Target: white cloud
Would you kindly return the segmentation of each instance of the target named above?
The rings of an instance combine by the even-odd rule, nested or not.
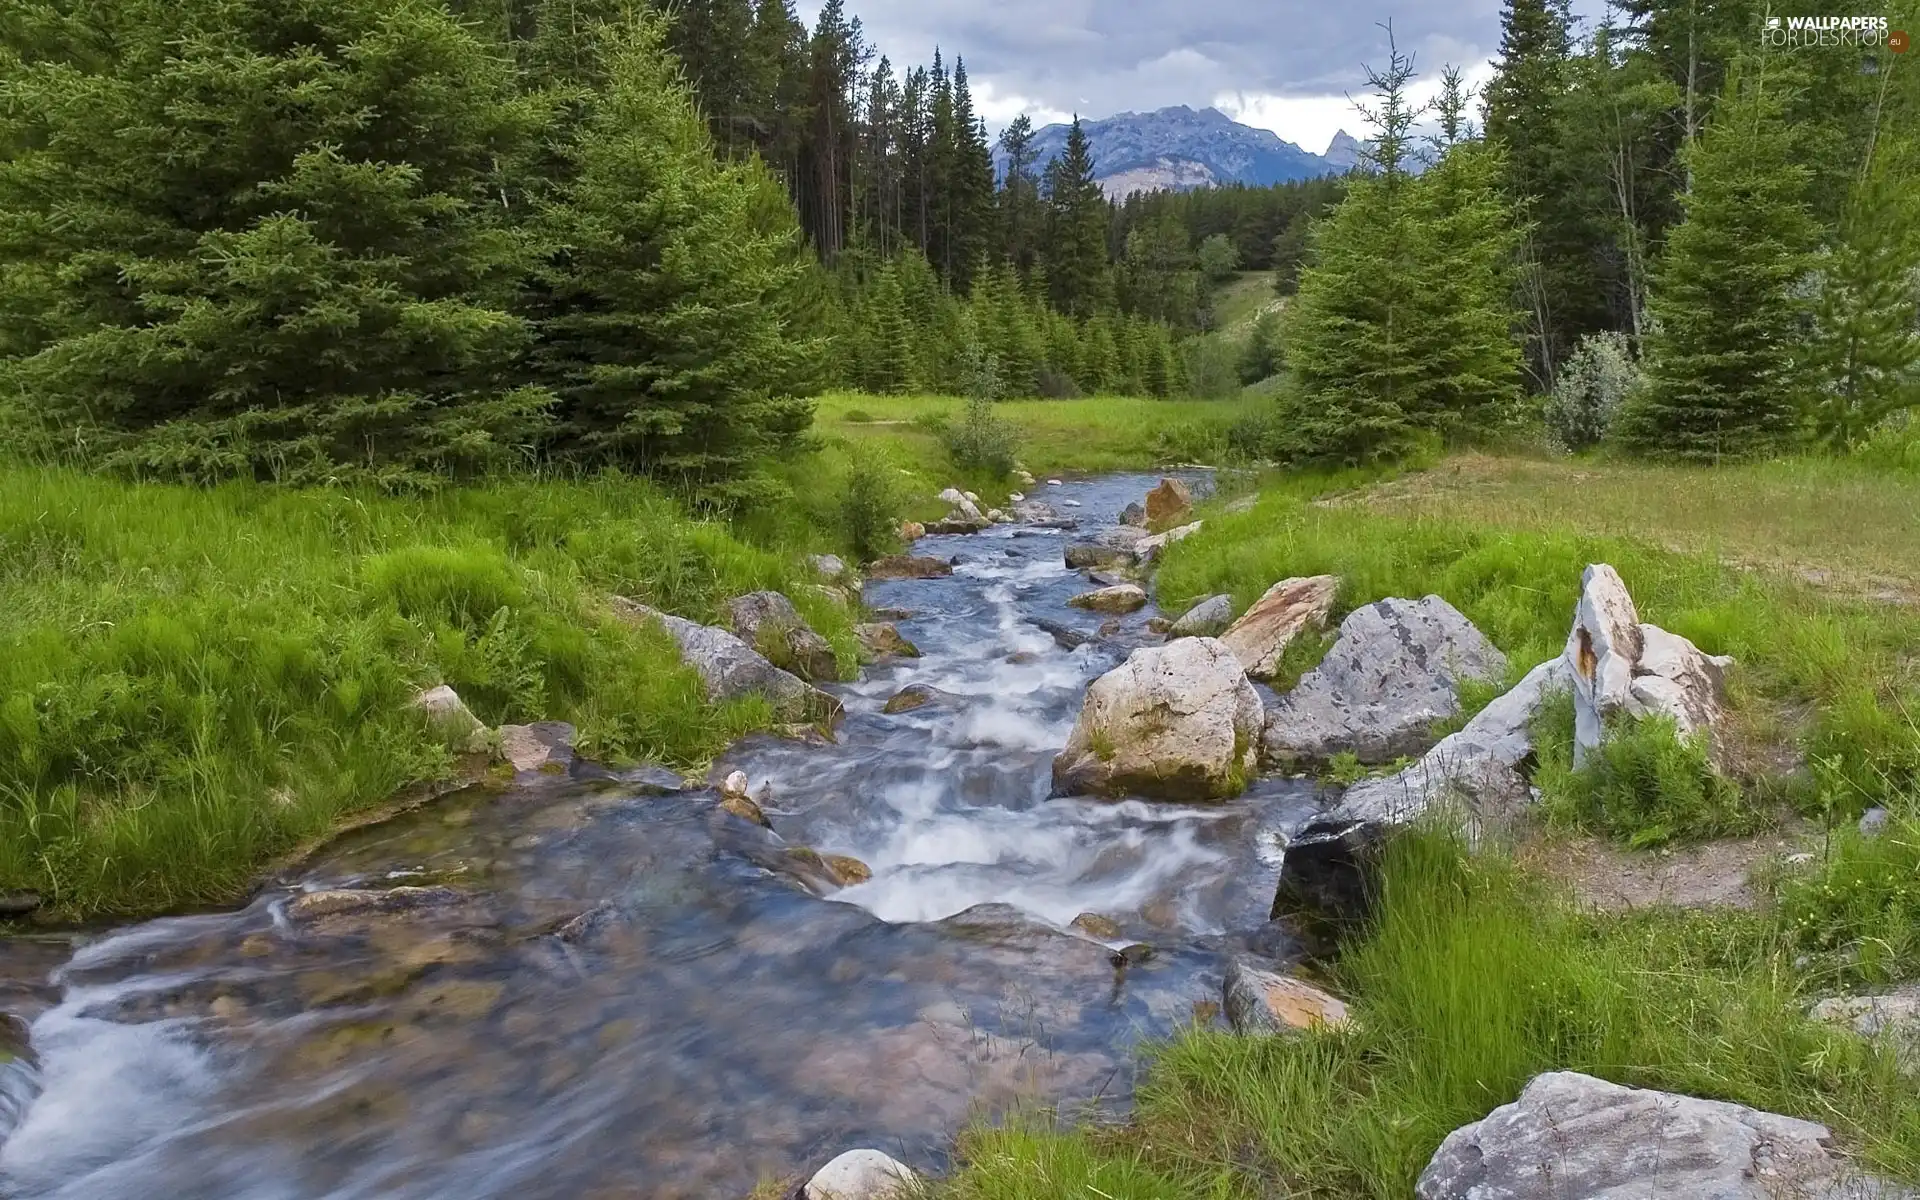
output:
[[[1348,96],[1291,96],[1240,92],[1220,94],[1214,98],[1214,105],[1233,119],[1258,128],[1265,128],[1313,153],[1324,152],[1335,133],[1342,130],[1363,139],[1369,134],[1366,123]],[[1417,77],[1409,91],[1416,105],[1429,105],[1440,92],[1440,78],[1437,70]],[[1480,95],[1495,71],[1492,63],[1482,59],[1465,70],[1466,83]],[[1474,121],[1478,124],[1478,103],[1476,99]],[[1356,91],[1355,98],[1365,100],[1364,94]]]

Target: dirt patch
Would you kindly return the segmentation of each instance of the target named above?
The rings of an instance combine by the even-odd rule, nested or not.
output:
[[[1541,875],[1567,884],[1584,904],[1607,912],[1655,906],[1755,908],[1763,894],[1752,882],[1758,867],[1805,850],[1815,836],[1812,830],[1798,827],[1767,834],[1660,851],[1633,851],[1596,837],[1539,833],[1528,838],[1519,848],[1520,862]]]

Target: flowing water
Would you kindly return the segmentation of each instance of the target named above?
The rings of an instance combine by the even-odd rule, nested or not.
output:
[[[1034,617],[1092,634],[1104,619],[1065,604],[1087,581],[1063,566],[1061,532],[1003,526],[977,536],[926,538],[915,552],[961,559],[951,579],[872,583],[867,602],[911,611],[900,627],[925,656],[877,667],[839,691],[848,711],[836,745],[749,738],[718,765],[770,788],[771,833],[718,810],[706,787],[674,793],[591,770],[466,792],[342,840],[240,911],[154,920],[77,944],[15,943],[0,951],[0,1006],[29,1022],[27,1051],[0,1054],[0,1197],[414,1198],[736,1197],[860,1144],[939,1170],[954,1131],[970,1117],[1024,1104],[1125,1106],[1140,1043],[1212,1014],[1223,955],[1261,936],[1284,832],[1314,810],[1305,787],[1272,782],[1229,804],[1199,808],[1049,798],[1049,770],[1090,680],[1145,642],[1150,609],[1125,618],[1120,632],[1068,651]],[[1040,490],[1085,528],[1110,522],[1155,479],[1121,475]],[[300,890],[427,887],[405,911],[344,911],[296,920],[288,902]],[[788,848],[857,856],[872,867],[872,881],[821,897],[799,883]],[[945,698],[897,717],[880,710],[907,683],[933,684]],[[1067,928],[1084,911],[1113,919],[1122,935],[1102,943]],[[1150,944],[1152,958],[1116,967],[1114,946]]]

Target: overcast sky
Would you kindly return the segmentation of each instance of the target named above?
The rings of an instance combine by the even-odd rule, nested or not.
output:
[[[1365,134],[1345,95],[1365,90],[1361,63],[1384,64],[1387,34],[1376,24],[1391,19],[1400,47],[1415,54],[1426,97],[1444,63],[1467,66],[1471,81],[1482,81],[1498,41],[1500,0],[1320,0],[847,0],[848,12],[860,16],[870,41],[898,65],[928,62],[935,45],[964,57],[977,105],[993,131],[1023,111],[1039,126],[1074,114],[1097,117],[1174,105],[1213,106],[1248,124],[1267,128],[1315,153],[1340,129]],[[799,5],[809,21],[819,5]]]

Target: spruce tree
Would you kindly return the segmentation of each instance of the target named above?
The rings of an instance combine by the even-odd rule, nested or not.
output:
[[[77,449],[105,467],[201,479],[244,474],[305,482],[354,478],[407,487],[494,464],[536,439],[550,397],[511,383],[527,329],[508,309],[533,257],[515,221],[525,202],[505,168],[524,158],[542,124],[538,106],[520,96],[501,52],[430,0],[123,0],[94,6],[81,44],[11,70],[0,144],[18,148],[0,164],[0,344],[22,356],[6,368],[10,436],[52,450]]]
[[[1792,136],[1781,116],[1783,82],[1767,74],[1774,57],[1761,53],[1736,65],[1712,121],[1685,156],[1693,187],[1682,199],[1686,220],[1671,233],[1649,302],[1653,326],[1644,353],[1647,383],[1621,413],[1622,438],[1630,447],[1648,456],[1705,461],[1771,452],[1785,445],[1794,434],[1809,366],[1800,327],[1807,308],[1798,288],[1808,273],[1819,231],[1806,206],[1808,171],[1795,160]]]
[[[867,339],[871,354],[864,386],[872,391],[884,394],[900,394],[912,391],[916,383],[913,333],[895,264],[888,262],[881,270],[867,306]]]
[[[1070,127],[1063,154],[1048,165],[1045,175],[1048,238],[1045,259],[1052,302],[1057,309],[1078,317],[1090,316],[1104,306],[1108,296],[1107,204],[1095,177],[1090,145],[1077,115]]]
[[[792,297],[810,267],[794,253],[799,234],[778,185],[756,159],[727,164],[716,157],[708,130],[685,89],[656,18],[608,32],[603,87],[576,98],[590,114],[562,153],[568,175],[541,215],[545,239],[556,248],[540,275],[539,340],[531,361],[537,378],[560,398],[558,450],[568,456],[643,470],[723,500],[737,498],[756,459],[791,442],[809,422],[814,346],[790,328]]]

